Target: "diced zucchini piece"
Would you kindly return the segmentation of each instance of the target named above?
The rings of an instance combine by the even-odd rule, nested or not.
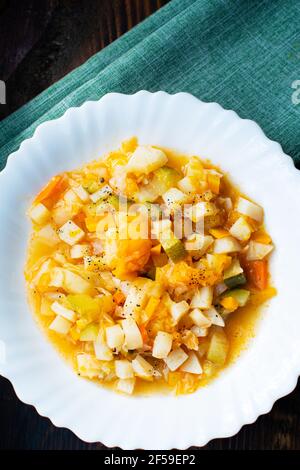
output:
[[[90,253],[90,246],[87,244],[76,244],[72,246],[70,250],[70,255],[72,259],[79,259],[89,255]]]
[[[57,301],[55,301],[51,306],[52,311],[58,315],[59,315],[63,317],[72,322],[74,322],[76,318],[76,313],[72,310],[68,308],[67,308]]]
[[[113,360],[113,354],[111,350],[102,340],[98,339],[97,341],[94,341],[94,349],[96,358],[102,361],[109,361]]]
[[[222,329],[219,329],[214,331],[211,337],[210,342],[207,353],[207,359],[212,362],[221,366],[225,364],[228,352],[229,347],[229,343],[225,333]]]
[[[47,245],[52,246],[54,246],[60,242],[60,240],[55,229],[51,224],[47,224],[39,230],[36,234],[36,235],[39,239],[40,240]]]
[[[262,222],[263,218],[263,211],[262,207],[259,206],[248,200],[241,197],[240,197],[236,208],[237,212],[238,212],[251,218],[255,220],[260,223]]]
[[[49,326],[49,329],[54,331],[60,334],[65,335],[68,333],[72,325],[72,323],[68,320],[59,315],[58,314]]]
[[[190,308],[189,304],[185,301],[184,300],[180,302],[172,302],[171,305],[170,309],[173,320],[176,325],[182,317],[188,312]]]
[[[245,289],[232,289],[223,294],[223,297],[225,297],[229,296],[234,298],[238,303],[240,307],[242,307],[246,304],[248,300],[251,292]]]
[[[232,236],[241,241],[247,241],[250,237],[252,232],[251,227],[248,222],[243,218],[245,217],[240,217],[231,227],[229,231]]]
[[[125,359],[121,360],[116,360],[115,363],[115,369],[117,377],[121,379],[129,379],[134,377],[134,370],[131,362]]]
[[[176,349],[170,352],[165,361],[166,364],[170,370],[170,371],[174,371],[178,369],[188,358],[188,356],[183,349],[179,347],[179,348]]]
[[[172,232],[170,232],[170,238],[166,239],[164,237],[160,238],[160,241],[163,248],[167,255],[172,261],[176,262],[186,257],[187,252],[186,251],[183,242],[176,237],[174,236]]]
[[[85,234],[83,230],[71,220],[68,220],[58,231],[59,238],[66,243],[72,246],[79,242],[84,236]]]
[[[256,260],[260,260],[266,257],[273,249],[273,245],[269,244],[264,244],[253,241],[250,241],[249,244],[247,252],[247,260],[252,261]]]
[[[80,341],[96,341],[99,331],[99,325],[95,323],[90,323],[92,324],[87,325],[81,332],[79,337]]]
[[[199,360],[195,352],[191,351],[188,356],[188,358],[179,369],[180,371],[189,373],[194,374],[202,374],[202,368]]]
[[[242,273],[225,279],[224,280],[225,285],[229,288],[233,288],[246,283],[247,281],[245,275]]]
[[[239,252],[241,249],[241,247],[238,241],[234,238],[230,236],[219,239],[214,240],[214,247],[213,249],[214,253],[219,254],[223,254],[235,252]]]
[[[48,221],[51,215],[49,209],[41,203],[39,203],[35,205],[30,209],[29,214],[30,218],[36,223],[41,225]]]
[[[145,203],[146,202],[150,203],[155,201],[159,197],[171,188],[175,186],[180,178],[179,173],[175,169],[168,167],[164,166],[154,171],[152,177],[148,183],[140,187],[139,191],[136,193],[134,197],[136,201]]]
[[[137,355],[135,359],[132,361],[132,365],[135,375],[146,380],[152,380],[153,378],[154,370],[153,366],[140,355]]]
[[[225,270],[224,269],[224,274],[223,276],[224,280],[231,277],[236,276],[244,272],[240,264],[240,262],[238,258],[234,258],[231,263],[229,267]]]
[[[107,327],[106,330],[106,340],[109,347],[117,351],[120,351],[124,343],[125,337],[122,327],[119,325],[112,325],[114,326]],[[125,377],[119,377],[122,378],[127,378]]]
[[[222,317],[221,316],[214,307],[211,307],[211,308],[205,311],[205,313],[208,318],[211,322],[211,324],[222,327],[226,326],[225,325],[225,323]]]
[[[81,316],[85,316],[89,319],[98,319],[101,309],[101,303],[102,303],[100,298],[93,298],[86,294],[78,294],[76,295],[68,295],[67,298],[68,302],[75,311]]]
[[[176,185],[180,178],[179,174],[174,168],[163,166],[155,171],[151,182],[151,186],[155,188],[159,197],[172,187]]]
[[[135,385],[136,378],[129,378],[127,379],[122,379],[118,380],[117,386],[116,389],[120,392],[125,393],[131,395],[133,392]]]
[[[159,359],[163,359],[167,357],[170,352],[172,347],[172,343],[173,339],[171,334],[161,331],[159,331],[156,336],[154,342],[152,356]]]
[[[128,350],[132,350],[141,348],[143,345],[143,341],[141,333],[136,323],[133,319],[130,318],[122,320],[122,326],[125,336],[125,343],[128,349]]]
[[[168,161],[167,157],[163,151],[159,149],[154,148],[150,146],[138,146],[136,150],[132,154],[130,158],[126,167],[127,171],[133,173],[138,176],[144,174],[146,175],[152,172],[165,165]]]
[[[206,328],[210,327],[212,323],[212,321],[203,314],[200,309],[196,308],[197,309],[193,309],[189,315],[192,320],[196,326]]]
[[[205,286],[196,291],[194,295],[191,300],[190,307],[193,308],[207,309],[211,307],[213,296],[213,287],[209,286]]]

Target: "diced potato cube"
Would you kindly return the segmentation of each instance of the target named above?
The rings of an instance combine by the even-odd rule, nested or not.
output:
[[[143,345],[143,341],[141,333],[136,323],[133,319],[130,318],[122,320],[122,326],[125,336],[125,343],[128,349],[128,350],[132,350],[141,348]]]
[[[82,294],[89,293],[91,287],[90,283],[78,275],[66,269],[56,267],[51,270],[50,277],[50,281],[49,285],[53,287],[60,287],[64,289],[69,293],[74,294]]]
[[[171,334],[161,331],[159,331],[156,336],[154,342],[152,356],[156,358],[163,359],[167,357],[170,352],[172,347],[172,343],[173,339]]]
[[[212,244],[214,240],[212,236],[207,235],[202,235],[198,233],[197,233],[190,236],[185,243],[185,249],[189,251],[192,255],[192,256],[199,257],[203,255],[208,249]]]
[[[49,220],[50,216],[51,215],[49,210],[41,203],[37,203],[39,204],[35,205],[30,209],[29,214],[30,218],[36,223],[39,224],[43,224]]]
[[[95,357],[90,354],[84,353],[79,353],[77,356],[77,366],[78,372],[81,376],[91,378],[98,377],[101,372],[101,364]]]
[[[188,194],[194,193],[197,191],[197,187],[194,183],[192,179],[190,177],[186,176],[177,183],[179,189],[185,193]]]
[[[233,252],[237,252],[241,250],[241,247],[238,241],[234,238],[230,236],[219,239],[214,240],[214,250],[213,248],[214,253],[219,254],[224,254]]]
[[[172,223],[170,219],[159,219],[161,220],[156,220],[152,221],[151,230],[152,235],[159,239],[163,233],[169,233],[171,229],[172,225]]]
[[[64,194],[64,198],[63,198],[66,203],[66,204],[71,206],[76,204],[80,204],[80,200],[73,190],[71,189],[70,189]]]
[[[89,255],[90,253],[90,246],[87,244],[76,244],[72,246],[70,251],[70,255],[72,259],[79,259]]]
[[[48,316],[54,316],[54,313],[51,308],[51,303],[49,299],[44,297],[41,298],[40,311],[41,315]]]
[[[207,317],[211,322],[211,324],[222,327],[226,326],[225,325],[225,323],[222,317],[221,316],[214,307],[211,307],[211,308],[205,311],[205,313]]]
[[[124,343],[125,337],[123,330],[121,326],[117,324],[106,328],[106,338],[107,344],[111,349],[115,349],[116,351],[120,351]],[[122,378],[127,378],[125,377],[119,377]]]
[[[102,188],[90,195],[91,200],[95,203],[99,201],[101,199],[105,199],[112,195],[113,194],[113,190],[112,189],[109,185],[106,185],[102,187]]]
[[[251,261],[260,260],[266,257],[273,249],[273,245],[269,244],[264,244],[253,241],[250,241],[247,252],[247,260]]]
[[[259,206],[244,198],[240,197],[236,208],[237,212],[238,212],[251,218],[255,220],[260,223],[262,222],[263,218],[263,211],[262,207]]]
[[[207,353],[207,359],[212,362],[219,365],[224,365],[226,360],[229,347],[228,340],[225,333],[223,329],[217,329],[213,334],[210,341],[209,347]]]
[[[78,185],[80,186],[75,186],[72,188],[75,193],[82,202],[87,202],[89,199],[89,193],[82,187],[84,186]]]
[[[60,334],[65,335],[68,333],[72,325],[72,323],[68,320],[59,315],[55,317],[55,318],[49,326],[49,330],[50,329]]]
[[[194,325],[191,329],[192,333],[197,337],[203,337],[207,336],[208,332],[208,328],[204,328]]]
[[[199,360],[195,352],[190,352],[187,359],[180,368],[179,370],[183,372],[187,372],[193,374],[202,374],[202,368]]]
[[[154,372],[154,369],[152,365],[141,356],[137,355],[135,359],[132,361],[132,365],[135,375],[146,380],[152,380]]]
[[[67,308],[61,304],[57,301],[56,301],[51,305],[51,309],[52,309],[54,313],[63,317],[72,322],[74,322],[76,318],[76,313],[72,310]]]
[[[202,201],[197,203],[190,207],[187,211],[187,215],[193,222],[197,222],[204,218],[204,217],[217,215],[216,214],[220,211],[219,210],[215,204],[211,202],[206,202]]]
[[[69,220],[59,229],[58,233],[61,240],[68,244],[72,246],[79,242],[84,236],[85,234],[83,230],[71,220]]]
[[[135,385],[136,378],[129,378],[127,379],[120,379],[117,384],[117,390],[123,393],[125,393],[131,395],[133,392]]]
[[[211,326],[212,323],[210,319],[205,316],[197,307],[196,309],[192,310],[192,311],[189,315],[192,320],[196,326],[201,327],[207,328]]]
[[[209,286],[205,286],[196,291],[194,295],[191,300],[190,307],[193,308],[207,309],[211,307],[213,296],[213,287]]]
[[[180,206],[188,201],[187,199],[187,195],[178,189],[176,188],[172,188],[165,192],[162,196],[162,197],[167,207],[172,210],[176,210],[176,209],[180,208]]]
[[[172,303],[170,308],[172,317],[175,323],[178,323],[181,318],[188,312],[190,307],[186,301],[182,301],[177,303],[175,302]]]
[[[60,242],[59,238],[56,231],[52,225],[51,224],[47,224],[39,230],[36,234],[37,237],[44,243],[50,246],[54,246]]]
[[[245,217],[240,217],[232,226],[229,231],[231,235],[239,240],[244,241],[248,240],[250,237],[252,232],[251,229],[250,225],[248,223],[244,218]]]
[[[183,349],[179,347],[171,352],[169,354],[165,360],[166,363],[168,367],[171,371],[175,371],[176,370],[188,359],[188,355],[185,353]]]
[[[98,340],[94,342],[94,349],[96,358],[103,361],[109,361],[113,360],[113,354],[111,350],[103,341],[99,340],[98,342]]]
[[[126,379],[133,378],[134,376],[134,370],[131,362],[125,359],[121,360],[116,360],[115,363],[115,369],[117,377],[121,379]]]
[[[137,175],[146,174],[146,175],[156,170],[166,164],[168,160],[164,152],[158,149],[154,148],[150,146],[138,146],[131,156],[127,165],[127,171],[133,173]]]

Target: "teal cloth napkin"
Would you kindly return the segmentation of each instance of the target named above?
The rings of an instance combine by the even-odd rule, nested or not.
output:
[[[296,0],[174,0],[116,41],[0,123],[0,170],[4,166],[8,155],[17,149],[22,141],[32,135],[37,125],[47,120],[59,117],[71,106],[80,106],[85,100],[97,100],[107,93],[114,91],[131,94],[141,89],[152,91],[163,90],[172,93],[183,91],[191,93],[205,101],[216,101],[225,108],[235,110],[241,117],[255,120],[269,137],[281,143],[285,152],[292,156],[296,164],[300,164],[300,68],[300,2]]]

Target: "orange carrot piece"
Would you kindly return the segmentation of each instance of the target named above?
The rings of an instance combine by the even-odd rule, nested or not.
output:
[[[65,175],[58,175],[54,177],[49,181],[49,182],[36,197],[34,202],[36,203],[40,203],[46,200],[47,199],[53,198],[58,199],[59,195],[66,189],[66,180]]]
[[[126,298],[122,291],[117,291],[113,296],[114,301],[118,304],[116,305],[123,305],[125,301]]]
[[[148,334],[146,328],[147,327],[143,324],[139,326],[139,329],[141,333],[142,337],[144,343],[147,343],[149,339]]]
[[[245,265],[246,271],[246,275],[249,282],[255,287],[260,290],[263,290],[267,288],[268,280],[268,264],[266,260],[255,260],[257,261],[253,261],[247,262],[246,267]]]

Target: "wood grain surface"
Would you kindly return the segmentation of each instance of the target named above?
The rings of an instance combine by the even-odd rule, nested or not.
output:
[[[107,45],[156,10],[166,4],[167,0],[31,0],[16,1],[0,0],[0,79],[6,80],[8,101],[7,105],[0,107],[0,119],[6,116],[85,61],[92,55]],[[34,408],[19,402],[9,381],[1,377],[0,382],[0,449],[106,449],[101,443],[89,444],[82,442],[69,430],[57,428],[46,418],[40,417]],[[300,384],[291,395],[278,401],[269,414],[259,418],[255,424],[244,426],[237,435],[231,438],[214,440],[202,449],[281,449],[285,450],[300,449]]]

